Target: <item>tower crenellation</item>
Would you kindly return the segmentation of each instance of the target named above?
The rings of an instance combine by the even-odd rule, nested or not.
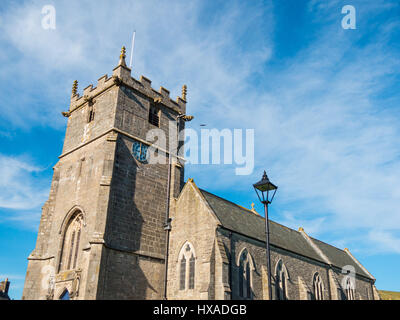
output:
[[[162,98],[162,103],[166,106],[180,113],[185,112],[186,101],[183,97],[177,96],[176,100],[170,99],[170,91],[161,86],[158,91],[151,86],[152,81],[142,75],[139,80],[136,79],[130,76],[129,78],[125,77],[122,78],[118,75],[112,74],[114,76],[110,77],[106,74],[100,77],[95,88],[92,83],[83,90],[83,95],[81,96],[76,92],[72,95],[69,112],[72,112],[82,106],[85,102],[84,98],[85,96],[93,98],[110,88],[118,84],[118,86],[123,85],[139,92],[154,99],[160,97]],[[116,68],[122,67],[120,66]]]

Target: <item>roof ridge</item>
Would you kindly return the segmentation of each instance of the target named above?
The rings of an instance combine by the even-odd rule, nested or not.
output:
[[[345,248],[344,251],[345,252],[349,255],[356,264],[358,264],[361,269],[372,278],[375,280],[377,279],[362,265],[360,261],[357,260],[349,250],[348,248]]]
[[[312,240],[315,240],[320,242],[324,244],[339,250],[345,253],[347,252],[343,249],[341,249],[324,241],[317,239],[313,237],[309,236]]]
[[[335,249],[339,251],[340,253],[345,255],[349,257],[353,262],[357,264],[360,269],[364,274],[363,276],[368,278],[371,279],[375,280],[375,278],[353,255],[349,252],[345,250],[348,248],[342,249],[318,239],[311,237],[310,237],[312,240],[318,242]],[[332,261],[332,265],[336,266],[337,267],[341,267],[337,265]],[[362,275],[360,272],[356,271],[356,273]],[[317,246],[320,246],[318,245],[320,244],[316,243]],[[330,261],[329,257],[328,258]]]
[[[251,210],[244,207],[227,199],[221,197],[215,194],[201,188],[198,189],[203,192],[203,191],[220,199],[226,201],[224,202],[228,202],[238,207],[240,207],[240,209],[243,209],[254,215],[254,211],[253,213]],[[259,215],[258,216],[260,217],[264,219],[265,219],[265,218]]]
[[[306,240],[307,242],[316,252],[328,265],[333,265],[329,258],[321,249],[318,245],[318,244],[314,242],[312,237],[311,237],[305,232],[303,228],[300,228],[299,231]]]

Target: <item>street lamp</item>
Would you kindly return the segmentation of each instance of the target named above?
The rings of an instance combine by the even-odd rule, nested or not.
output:
[[[269,229],[268,210],[268,206],[272,201],[275,195],[276,191],[278,187],[271,183],[265,170],[261,180],[253,185],[256,193],[260,201],[264,206],[265,217],[266,239],[267,262],[268,278],[268,299],[270,300],[272,299],[271,278],[271,264],[270,259],[269,236]]]

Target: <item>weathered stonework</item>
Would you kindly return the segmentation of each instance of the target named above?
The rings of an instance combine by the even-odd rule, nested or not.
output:
[[[112,77],[102,76],[94,89],[92,85],[84,89],[82,97],[77,94],[77,81],[74,84],[69,111],[62,114],[68,118],[68,122],[63,150],[55,167],[49,199],[44,206],[35,250],[28,258],[28,267],[23,295],[23,299],[59,299],[66,291],[71,299],[162,299],[165,250],[165,233],[164,228],[167,196],[168,164],[148,164],[137,161],[132,154],[132,145],[135,140],[150,145],[152,141],[146,141],[146,133],[154,127],[148,120],[150,104],[157,98],[157,106],[160,110],[160,128],[164,131],[168,141],[168,125],[170,120],[177,121],[177,116],[185,112],[186,102],[179,98],[175,101],[170,99],[168,90],[161,88],[159,92],[151,88],[151,81],[142,76],[139,81],[132,78],[122,56],[119,65],[114,69]],[[69,260],[78,260],[78,265],[70,270],[61,269],[60,263],[65,235],[71,219],[78,212],[82,214],[84,222],[78,236],[74,233],[68,246],[72,248]],[[171,188],[173,196],[179,194],[183,184],[183,165],[173,166]]]

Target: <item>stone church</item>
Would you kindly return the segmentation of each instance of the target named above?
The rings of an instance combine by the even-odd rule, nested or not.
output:
[[[141,75],[140,80],[134,79],[125,61],[125,51],[123,47],[118,64],[113,70],[112,77],[102,76],[95,87],[91,85],[84,89],[82,97],[78,93],[78,83],[74,82],[69,110],[62,113],[68,120],[63,150],[55,167],[49,197],[43,207],[36,247],[28,258],[28,265],[22,299],[268,299],[268,283],[265,242],[265,219],[253,209],[247,209],[199,188],[193,179],[184,180],[184,163],[168,154],[169,148],[156,150],[171,160],[164,163],[152,164],[146,162],[146,153],[151,143],[145,139],[149,129],[161,128],[168,139],[171,134],[168,123],[175,120],[179,132],[191,117],[186,115],[186,86],[183,85],[182,96],[172,100],[167,89],[154,90],[149,79]],[[347,249],[342,250],[311,237],[301,228],[297,231],[271,221],[270,226],[272,299],[303,299],[326,300],[334,299],[365,300],[379,299],[374,278]]]

